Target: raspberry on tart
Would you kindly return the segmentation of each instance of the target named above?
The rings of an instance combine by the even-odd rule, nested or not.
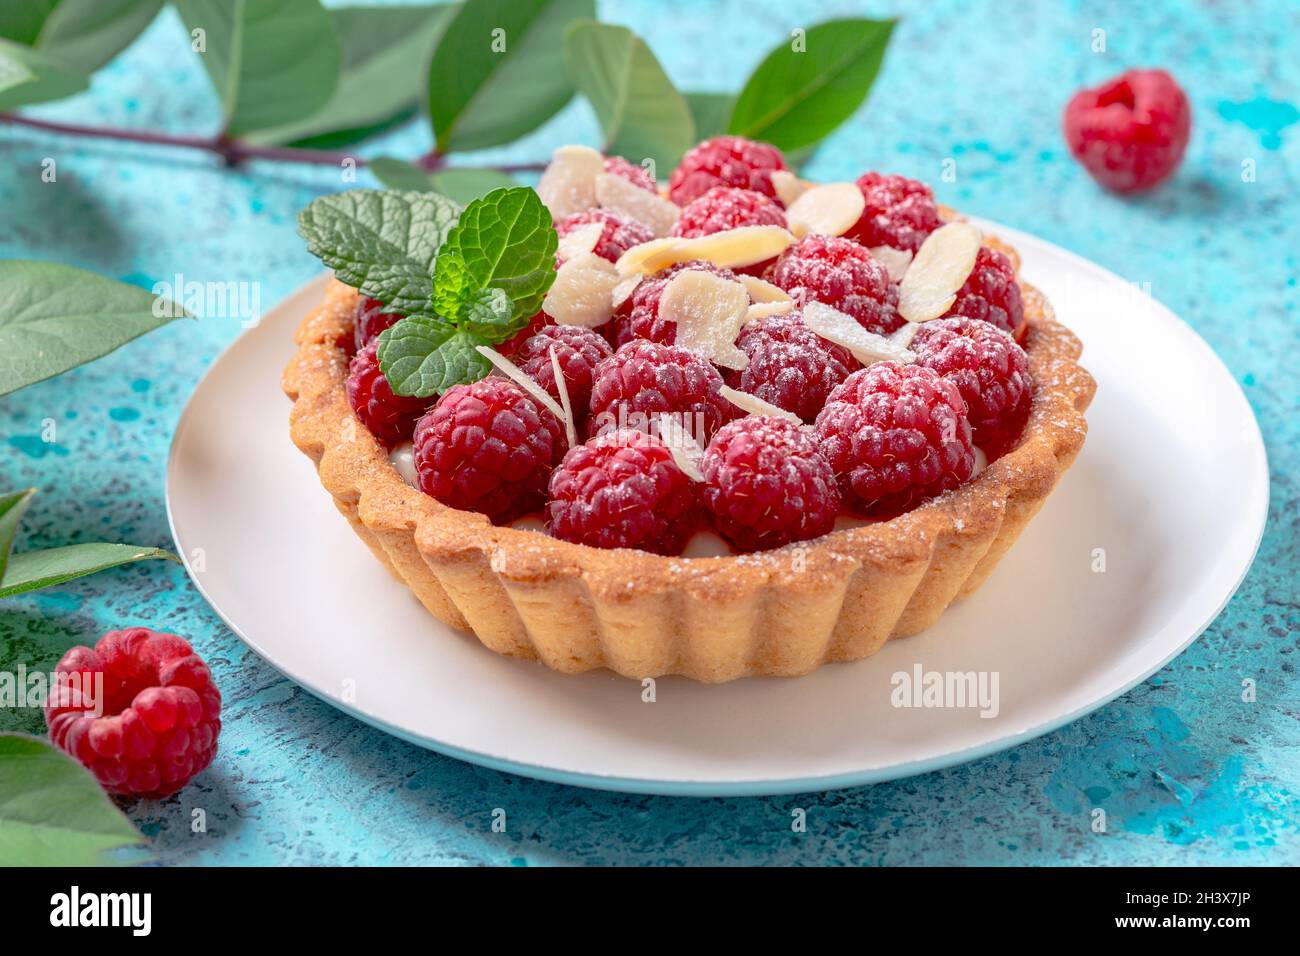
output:
[[[788,168],[779,149],[771,145],[733,136],[720,136],[702,142],[687,152],[671,175],[668,186],[668,199],[684,207],[716,186],[729,186],[756,191],[776,199],[776,192],[771,180],[771,172]]]
[[[676,464],[669,449],[660,441],[639,430],[615,429],[569,450],[551,477],[545,513],[548,530],[555,538],[601,548],[636,548],[658,554],[678,555],[701,522],[701,511],[695,484]]]
[[[573,214],[561,220],[555,227],[559,236],[563,237],[582,226],[599,223],[604,227],[593,251],[597,255],[611,262],[616,262],[630,247],[653,240],[654,234],[650,228],[639,222],[608,209],[595,208]]]
[[[506,523],[542,506],[551,472],[567,448],[563,424],[520,386],[506,378],[491,376],[471,384],[451,386],[415,426],[413,455],[420,489],[449,507],[482,513],[495,523]]]
[[[604,157],[603,166],[603,172],[617,176],[641,188],[657,194],[657,186],[649,172],[645,167],[633,163],[621,156],[612,155]]]
[[[550,355],[551,349],[555,349],[574,414],[579,417],[576,425],[582,426],[590,397],[595,369],[601,361],[613,355],[613,349],[597,331],[577,326],[554,325],[543,328],[524,342],[515,353],[515,361],[522,371],[536,381],[554,398],[560,399]]]
[[[519,347],[526,341],[542,329],[556,325],[554,318],[540,309],[519,332],[495,346],[495,350],[508,357],[514,355]]]
[[[764,317],[743,327],[735,345],[749,356],[749,363],[743,371],[727,370],[723,376],[731,386],[797,415],[806,422],[813,422],[831,391],[860,366],[847,349],[823,339],[805,326],[797,311]]]
[[[56,665],[56,683],[43,710],[52,743],[81,761],[109,793],[156,798],[172,795],[213,761],[221,728],[221,696],[213,682],[211,672],[183,638],[138,627],[105,633],[93,648],[76,645]],[[102,679],[103,700],[94,700],[96,678]],[[101,709],[100,717],[88,714]]]
[[[386,311],[386,306],[377,299],[362,297],[358,304],[354,320],[354,346],[353,353],[359,351],[379,336],[381,332],[395,324],[406,316],[399,313]]]
[[[800,305],[813,301],[821,302],[851,316],[868,332],[886,334],[900,328],[904,321],[897,313],[898,287],[891,282],[887,269],[860,244],[848,239],[813,234],[805,237],[785,250],[768,271],[766,279],[785,291]]]
[[[927,236],[942,224],[931,188],[921,182],[897,175],[866,172],[856,182],[865,200],[865,208],[857,223],[845,235],[869,248],[884,246],[915,252]]]
[[[635,340],[645,340],[668,345],[674,344],[676,332],[675,323],[659,318],[659,302],[664,290],[670,280],[683,270],[705,271],[729,280],[737,280],[736,274],[730,270],[705,261],[698,260],[673,265],[641,281],[632,294],[618,309],[605,330],[612,345],[617,349]]]
[[[682,427],[702,444],[708,441],[720,426],[735,416],[735,407],[720,394],[723,379],[709,361],[684,349],[644,340],[634,340],[597,365],[589,405],[589,434],[596,435],[618,429],[629,428],[652,432],[655,417],[666,414],[673,416]]]
[[[865,517],[891,518],[967,481],[973,473],[975,458],[966,404],[957,387],[931,368],[885,361],[855,372],[833,391],[815,423],[819,448],[836,473],[845,505]]]
[[[361,423],[385,446],[391,447],[409,439],[417,421],[428,407],[430,399],[396,395],[380,369],[377,357],[378,340],[373,340],[352,357],[346,387],[348,401]]]
[[[741,552],[754,552],[818,537],[832,531],[841,505],[836,477],[829,463],[820,453],[812,436],[802,427],[787,419],[770,416],[751,415],[725,424],[712,439],[699,464],[704,478],[702,494],[718,532]]]
[[[1024,313],[1022,297],[1014,267],[1007,255],[982,245],[977,254],[973,269],[957,295],[954,303],[944,317],[964,317],[985,321],[1018,338],[1022,337],[1024,330]]]
[[[671,235],[684,238],[695,238],[745,226],[771,225],[786,228],[787,222],[783,209],[778,201],[760,192],[745,188],[717,186],[684,207]]]
[[[1186,95],[1170,74],[1163,70],[1130,70],[1097,87],[1077,92],[1066,106],[1063,118],[1064,134],[1072,154],[1098,183],[1110,190],[1122,193],[1151,189],[1170,177],[1179,165],[1190,137],[1191,111]]]
[[[1005,332],[988,323],[968,318],[946,318],[922,324],[909,347],[918,354],[917,364],[934,370],[956,385],[966,403],[974,441],[991,461],[1006,454],[1022,434],[1031,408],[1033,389],[1026,352]]]

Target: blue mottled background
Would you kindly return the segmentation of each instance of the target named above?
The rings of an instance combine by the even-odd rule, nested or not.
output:
[[[1100,712],[1054,734],[964,767],[871,788],[770,799],[695,800],[621,796],[551,785],[489,771],[415,748],[352,720],[279,678],[226,630],[174,565],[150,562],[7,603],[0,610],[0,656],[49,667],[68,646],[132,621],[190,635],[212,664],[226,701],[222,749],[214,766],[174,799],[126,806],[166,862],[284,864],[844,863],[849,864],[1300,863],[1300,685],[1295,672],[1300,604],[1297,597],[1297,250],[1300,246],[1300,7],[1280,2],[920,3],[604,1],[603,14],[645,34],[682,89],[735,89],[759,57],[791,29],[839,14],[904,14],[870,103],[826,144],[809,172],[814,179],[845,179],[871,167],[930,180],[943,201],[1043,236],[1150,288],[1207,339],[1239,380],[1262,425],[1272,469],[1272,511],[1258,560],[1235,599],[1195,645],[1156,676]],[[201,152],[53,136],[0,125],[0,256],[57,260],[149,286],[178,272],[194,280],[260,282],[264,310],[320,270],[294,232],[296,212],[315,196],[342,188],[334,168],[260,162],[232,172]],[[168,444],[181,409],[207,364],[239,331],[237,321],[180,322],[84,369],[0,400],[2,485],[41,487],[18,547],[107,539],[168,546],[162,491]],[[1194,138],[1178,178],[1148,197],[1124,200],[1101,193],[1066,153],[1057,123],[1070,92],[1130,66],[1168,66],[1189,91],[1195,114]],[[69,121],[205,134],[218,124],[218,106],[170,11],[77,97],[32,112]],[[598,142],[588,107],[577,102],[538,133],[482,159],[535,160],[565,141]],[[429,134],[415,122],[367,146],[365,153],[416,156],[429,146]],[[38,714],[0,712],[0,726],[41,731]],[[791,833],[791,807],[808,809],[808,833]],[[1107,810],[1108,833],[1092,834],[1088,810]],[[491,833],[491,808],[507,809],[508,833]],[[208,832],[190,832],[192,809],[207,810]],[[957,160],[957,182],[938,181],[943,159]],[[1241,679],[1257,681],[1258,702],[1240,701]],[[57,183],[40,181],[43,158],[58,161]],[[39,440],[43,419],[55,420],[57,443]],[[1106,30],[1106,52],[1091,51],[1093,30]],[[1243,161],[1253,161],[1256,181],[1243,182]]]

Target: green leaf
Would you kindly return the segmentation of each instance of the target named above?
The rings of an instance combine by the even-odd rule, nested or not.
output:
[[[476,381],[490,372],[490,362],[474,349],[481,342],[475,336],[432,316],[417,315],[401,320],[379,336],[378,353],[380,368],[395,393],[404,396],[429,397],[442,392],[454,385]]]
[[[0,396],[98,358],[127,342],[186,313],[181,307],[138,287],[59,264],[18,260],[0,260]]]
[[[474,150],[508,143],[541,126],[571,99],[574,89],[562,63],[564,30],[572,19],[595,16],[595,0],[466,0],[448,25],[433,55],[428,78],[428,110],[435,132],[439,152]]]
[[[689,106],[663,70],[650,48],[629,29],[588,20],[571,24],[565,35],[565,58],[571,79],[592,105],[605,136],[605,151],[638,161],[648,157],[665,170],[674,165],[695,140],[695,126]]]
[[[8,40],[0,39],[0,111],[7,111],[20,106],[64,98],[85,89],[88,84],[88,77],[47,56]]]
[[[536,314],[555,277],[555,258],[558,242],[550,214],[534,189],[526,187],[495,190],[468,205],[447,237],[445,246],[435,265],[434,286],[440,300],[447,301],[448,294],[463,300],[466,293],[493,287],[503,289],[513,303],[512,323],[519,323]]]
[[[237,137],[258,130],[279,126],[309,115],[325,105],[337,85],[341,54],[340,42],[331,19],[318,0],[175,0],[175,4],[189,31],[205,30],[206,51],[198,54],[223,104],[226,134]]]
[[[147,841],[113,803],[88,770],[46,741],[23,734],[0,733],[0,859],[8,866],[84,866],[103,865],[115,862],[102,854],[107,850],[143,844]]]
[[[4,577],[9,556],[17,529],[21,522],[22,516],[36,490],[32,488],[22,491],[0,495],[0,582]]]
[[[380,157],[367,162],[367,167],[382,184],[392,189],[436,192],[464,205],[497,188],[518,186],[518,182],[508,174],[490,169],[446,168],[430,173],[413,164],[389,157]]]
[[[493,343],[503,340],[518,329],[512,328],[513,308],[509,296],[501,288],[491,287],[476,291],[462,304],[456,320],[458,326],[474,335],[481,342]]]
[[[318,198],[300,213],[298,228],[310,251],[333,269],[340,280],[404,313],[426,311],[430,301],[434,263],[440,248],[454,224],[460,208],[451,200],[435,193],[365,190],[359,189]]]
[[[5,0],[0,6],[0,37],[28,47],[35,47],[43,25],[59,0]]]
[[[784,43],[769,54],[750,77],[736,102],[728,127],[729,133],[768,142],[786,151],[817,143],[853,114],[866,97],[879,70],[895,21],[889,20],[849,19],[821,23],[807,30],[803,52],[796,51],[791,43]]]
[[[690,110],[695,124],[695,140],[700,141],[724,134],[737,97],[729,93],[699,92],[688,92],[683,94]]]
[[[46,20],[35,45],[40,50],[68,65],[89,73],[99,69],[129,45],[157,17],[164,0],[59,0]]]
[[[245,137],[248,142],[282,144],[309,141],[318,142],[327,135],[335,147],[357,141],[384,127],[386,123],[416,107],[426,86],[425,69],[439,37],[457,8],[452,4],[430,6],[400,7],[362,7],[335,9],[328,11],[341,42],[341,65],[338,84],[327,103],[310,115],[304,114],[283,125],[256,131]]]
[[[158,559],[178,560],[175,555],[165,550],[126,544],[102,543],[86,543],[26,552],[11,555],[3,578],[0,582],[0,598],[6,598],[31,591],[53,586],[118,566],[143,560]]]

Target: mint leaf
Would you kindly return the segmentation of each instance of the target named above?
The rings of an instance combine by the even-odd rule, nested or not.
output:
[[[9,556],[15,535],[23,514],[36,490],[33,488],[22,491],[0,495],[0,580],[3,580]]]
[[[402,396],[430,397],[455,385],[479,380],[490,371],[490,363],[474,349],[480,341],[470,332],[461,330],[433,316],[415,315],[402,320],[383,332],[379,337],[378,354],[380,368],[395,393]]]
[[[175,555],[165,550],[126,544],[104,543],[86,543],[26,552],[11,555],[0,584],[0,598],[6,598],[31,591],[53,586],[118,566],[143,560],[156,559],[178,560]]]
[[[482,342],[494,343],[505,339],[516,330],[512,325],[513,303],[504,290],[496,287],[479,290],[462,304],[456,319],[457,325],[473,334]]]
[[[537,312],[555,277],[555,256],[559,241],[549,212],[533,189],[526,187],[496,189],[468,205],[449,234],[435,268],[434,281],[435,296],[440,314],[454,317],[454,309],[445,308],[446,303],[465,298],[468,294],[492,287],[502,289],[513,303],[512,322],[519,326]]]
[[[329,266],[341,281],[405,314],[428,310],[433,287],[431,278],[438,251],[454,225],[460,208],[452,201],[434,193],[366,190],[362,189],[318,198],[300,213],[298,228],[310,251]]]
[[[102,854],[107,850],[144,844],[145,840],[84,767],[48,742],[25,734],[0,733],[0,860],[11,866],[88,866],[116,862]]]
[[[63,65],[62,62],[5,39],[0,39],[0,110],[6,111],[23,105],[64,98],[85,89],[89,80],[83,73]]]
[[[818,142],[854,113],[866,97],[879,70],[895,23],[891,20],[849,19],[824,22],[806,30],[802,51],[794,49],[790,41],[772,50],[750,77],[737,100],[728,125],[728,133],[771,143],[784,150],[795,150]]]
[[[379,157],[368,162],[367,167],[382,184],[392,189],[436,192],[462,204],[466,204],[497,188],[518,186],[518,182],[511,176],[498,170],[450,167],[428,172],[413,164],[389,157]]]
[[[605,151],[632,159],[635,163],[649,156],[664,170],[674,165],[697,138],[691,110],[644,41],[627,28],[585,20],[571,24],[565,35],[565,60],[571,79],[592,105],[605,136]]]

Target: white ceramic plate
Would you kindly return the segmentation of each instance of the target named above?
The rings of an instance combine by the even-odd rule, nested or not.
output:
[[[1255,553],[1268,511],[1267,463],[1258,425],[1232,376],[1200,338],[1165,308],[1106,271],[1033,237],[988,224],[1021,251],[1025,277],[1046,291],[1064,322],[1086,343],[1083,361],[1099,382],[1087,443],[1074,467],[988,582],[926,633],[893,643],[863,662],[828,666],[799,679],[752,679],[712,687],[677,678],[659,679],[650,703],[639,684],[602,671],[571,677],[494,655],[469,636],[440,625],[379,565],[334,509],[308,460],[290,443],[279,375],[293,351],[292,330],[319,298],[322,279],[295,293],[231,345],[201,381],[178,426],[168,466],[167,495],[172,531],[197,587],[226,623],[269,664],[333,705],[409,741],[476,763],[559,782],[625,791],[698,795],[770,794],[860,785],[946,767],[1024,742],[1102,706],[1159,669],[1208,627],[1241,581]],[[923,671],[997,674],[997,716],[983,718],[977,708],[895,708],[892,676]]]

